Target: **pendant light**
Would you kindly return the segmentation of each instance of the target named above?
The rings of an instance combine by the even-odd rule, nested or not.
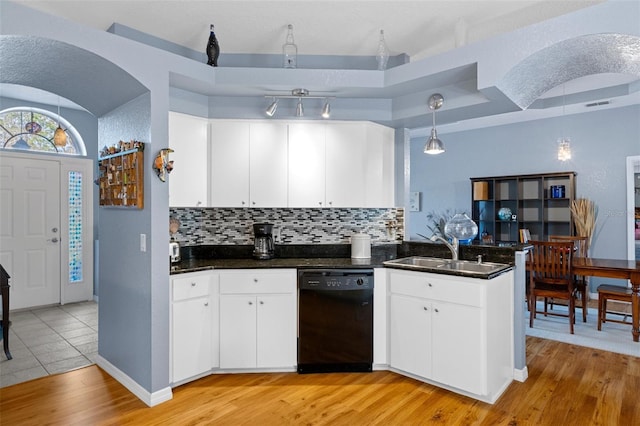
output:
[[[562,137],[558,138],[557,142],[558,144],[557,156],[558,160],[562,161],[566,161],[571,159],[571,139],[564,136],[565,124],[565,86],[563,83],[562,109],[562,116],[561,120],[562,124]]]
[[[296,110],[296,117],[303,117],[304,115],[304,109],[301,98],[299,98],[297,103]]]
[[[429,97],[428,104],[429,108],[433,111],[432,116],[432,126],[431,135],[425,145],[424,149],[424,153],[432,155],[436,155],[445,152],[445,150],[442,141],[438,139],[437,134],[435,120],[435,111],[439,109],[444,103],[444,97],[440,94],[434,94]]]
[[[60,98],[58,95],[58,126],[54,133],[53,142],[54,140],[54,145],[57,147],[62,147],[66,146],[67,142],[67,136],[64,130],[61,128],[60,123]]]

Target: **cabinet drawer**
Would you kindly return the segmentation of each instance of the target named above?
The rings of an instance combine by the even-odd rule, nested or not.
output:
[[[483,280],[460,277],[409,271],[392,271],[390,274],[390,291],[391,293],[443,301],[474,306],[484,306],[485,302],[485,287],[487,284]]]
[[[195,276],[186,276],[172,279],[173,301],[177,301],[182,300],[209,295],[210,291],[210,275],[197,275]]]
[[[220,294],[248,294],[271,293],[294,293],[296,290],[296,270],[286,270],[268,271],[260,270],[250,271],[245,270],[241,271],[226,271],[221,273],[220,278]]]

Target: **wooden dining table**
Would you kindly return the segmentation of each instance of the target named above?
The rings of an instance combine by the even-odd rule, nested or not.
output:
[[[640,261],[633,260],[611,259],[593,258],[588,257],[584,258],[574,258],[572,264],[573,271],[574,275],[604,277],[630,280],[632,288],[632,334],[634,342],[638,342],[640,338]]]

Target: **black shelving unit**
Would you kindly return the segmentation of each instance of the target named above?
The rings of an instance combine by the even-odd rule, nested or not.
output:
[[[477,239],[481,240],[483,236],[491,236],[494,242],[518,242],[520,238],[520,229],[528,229],[532,240],[546,240],[549,235],[573,235],[574,229],[570,207],[575,197],[575,172],[558,172],[554,173],[471,178],[472,198],[472,219],[478,224],[479,230]],[[564,194],[554,193],[551,187],[564,187]],[[501,209],[509,209],[511,213],[509,217],[500,216]]]

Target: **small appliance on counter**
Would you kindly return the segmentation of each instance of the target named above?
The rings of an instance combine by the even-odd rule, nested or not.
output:
[[[175,240],[174,235],[179,229],[180,225],[180,221],[176,218],[170,217],[169,226],[170,241],[169,250],[170,263],[172,264],[179,263],[181,260],[180,247],[179,243]]]
[[[172,264],[177,263],[181,261],[180,248],[180,244],[176,241],[172,240],[169,245],[170,249],[169,251],[170,261]]]
[[[362,233],[357,233],[351,236],[351,259],[367,259],[371,258],[371,238],[369,235]]]
[[[256,259],[265,260],[274,258],[273,224],[267,223],[253,223],[254,237],[254,244],[253,257]]]

